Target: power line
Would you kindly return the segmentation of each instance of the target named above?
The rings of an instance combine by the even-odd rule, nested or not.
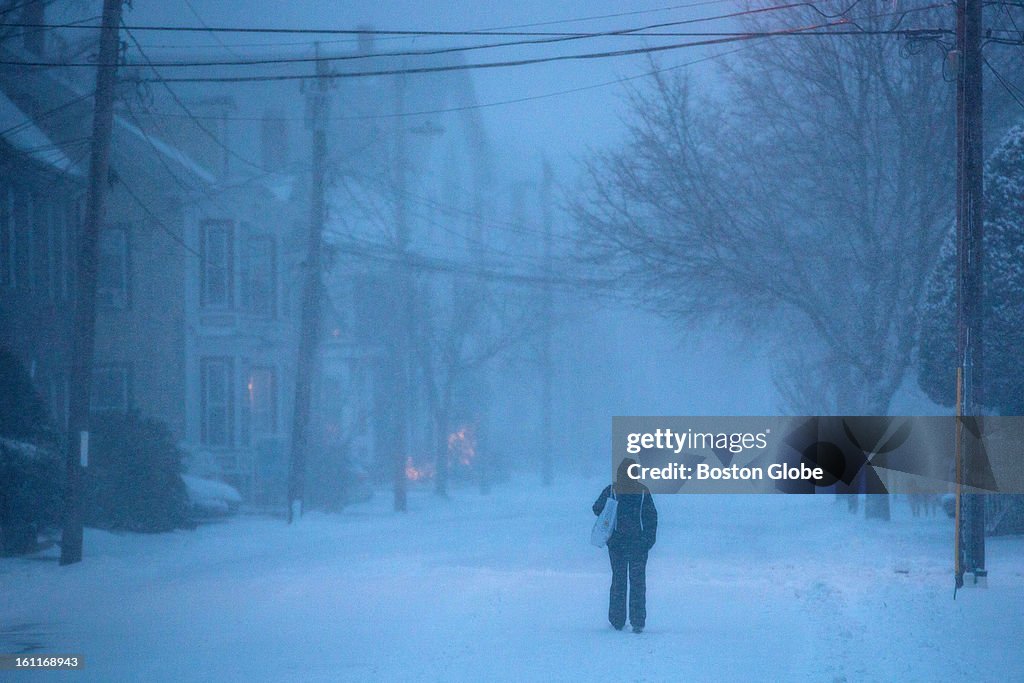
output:
[[[478,215],[472,211],[453,206],[407,190],[400,195],[427,209],[436,210],[449,217],[458,217],[475,221],[479,219],[482,226],[507,235],[512,234],[529,237],[543,237],[545,232],[538,230],[531,230],[523,224],[515,221],[508,221],[489,219],[480,220]],[[381,184],[381,179],[359,174],[351,173],[349,174],[370,184]],[[553,237],[575,244],[575,240],[571,237],[563,235],[553,235]],[[458,233],[447,228],[443,229],[464,239],[470,239],[468,235]],[[463,195],[467,195],[469,191],[464,188],[456,186],[456,190]],[[431,219],[424,219],[435,225]]]
[[[204,32],[212,34],[224,33],[291,34],[374,36],[400,38],[405,37],[442,36],[531,35],[523,32],[504,32],[516,29],[583,22],[640,15],[726,3],[732,0],[706,0],[646,10],[639,10],[565,19],[520,24],[473,30],[455,31],[393,30],[361,29],[327,29],[260,27],[214,27],[206,24],[187,0],[189,8],[202,26],[138,25],[124,28],[138,31],[161,32]],[[80,21],[92,21],[99,17],[90,17],[89,19],[60,24],[44,23],[8,23],[4,26],[17,28],[58,29],[73,28],[98,29],[100,26],[83,26]],[[29,0],[25,4],[2,10],[1,15],[41,0]],[[795,3],[813,7],[812,2]],[[218,42],[217,46],[227,47],[222,43]]]
[[[486,280],[533,286],[553,285],[576,289],[583,287],[604,290],[615,289],[618,284],[616,280],[583,279],[543,273],[527,273],[489,268],[475,264],[411,253],[407,251],[399,252],[389,246],[366,241],[362,247],[349,235],[330,230],[324,232],[347,239],[344,243],[334,242],[331,246],[339,252],[391,264],[403,265],[417,270],[441,273],[471,276]]]
[[[124,25],[124,29],[137,32],[212,33],[326,35],[420,37],[521,36],[553,35],[548,33],[490,30],[406,30],[361,28],[347,29],[259,27],[140,25],[130,26]],[[751,9],[707,18],[692,19],[681,22],[668,22],[650,25],[648,29],[694,22],[764,13],[777,10],[805,7],[825,18],[837,19],[864,0],[854,0],[849,6],[837,13],[827,13],[818,8],[815,3],[804,1]],[[83,25],[79,22],[70,22],[63,24],[52,24],[12,23],[6,25],[14,27],[56,29],[98,29],[99,26]],[[520,25],[524,27],[545,25],[551,23],[569,23],[573,19],[566,22],[544,22]],[[893,12],[888,15],[897,15],[916,10],[906,10],[902,12]],[[689,6],[713,3],[703,2]]]
[[[557,33],[548,38],[419,50],[347,54],[322,57],[285,57],[230,60],[176,61],[156,62],[151,65],[162,68],[194,68],[218,66],[263,66],[380,59],[385,58],[434,56],[488,49],[557,43],[585,39],[616,37],[641,38],[694,37],[723,37],[768,36],[775,35],[779,32],[749,32],[733,31],[711,32],[648,32],[640,29],[602,33]],[[903,33],[899,31],[884,31],[852,30],[848,31],[804,32],[792,34],[798,36],[831,35],[889,35]],[[93,63],[18,62],[23,66],[95,67]],[[684,25],[696,20],[677,22]]]
[[[185,4],[196,19],[204,28],[210,28],[204,20],[192,3],[191,0],[184,0]],[[210,32],[211,37],[228,53],[237,58],[241,58],[241,56],[223,42],[217,33]]]
[[[92,97],[95,92],[91,91],[33,117],[28,118],[23,122],[10,127],[0,132],[0,137],[6,136],[37,124],[39,122],[67,108]]]
[[[8,7],[0,10],[0,16],[3,16],[15,11],[20,10],[40,2],[46,2],[48,3],[52,0],[26,0],[25,2],[19,3],[13,3]]]
[[[402,118],[435,114],[450,113],[489,108],[538,100],[615,85],[716,59],[736,53],[746,49],[751,46],[744,46],[667,67],[653,70],[634,75],[584,86],[523,97],[476,104],[416,111],[330,117],[331,121],[377,120],[381,119]],[[261,121],[263,117],[204,117],[198,115],[194,118],[239,121]],[[149,115],[168,117],[185,117],[185,115],[168,112],[148,111]],[[284,120],[296,121],[305,119],[285,116]]]
[[[243,157],[223,143],[215,134],[210,131],[198,120],[165,79],[160,78],[160,73],[156,68],[151,66],[153,72],[157,78],[176,104],[181,108],[197,127],[219,147],[232,156],[246,164],[261,171],[265,170],[262,166]],[[150,63],[148,56],[132,32],[125,25],[124,30],[135,45],[140,54],[146,62]]]
[[[571,19],[536,22],[482,30],[496,30],[526,28],[573,23],[579,23],[596,20],[632,16],[684,9],[715,4],[721,4],[732,0],[699,0],[701,1],[647,10],[638,10]]]
[[[735,12],[708,17],[695,18],[608,31],[580,33],[550,32],[524,32],[478,33],[473,35],[531,36],[531,39],[429,49],[370,53],[353,53],[321,57],[285,57],[223,60],[146,62],[152,67],[169,68],[191,68],[221,66],[258,66],[348,61],[400,57],[415,57],[432,56],[498,48],[547,44],[612,37],[730,37],[748,36],[749,32],[686,33],[676,32],[650,32],[655,30],[805,7],[810,7],[824,17],[831,19],[837,18],[862,0],[855,0],[854,4],[839,14],[833,15],[822,12],[808,2],[796,2]],[[63,62],[58,66],[95,68],[95,62]],[[37,61],[33,62],[17,62],[22,66],[52,66],[58,63]],[[211,35],[218,35],[211,30]]]
[[[851,23],[851,19],[841,21],[770,31],[745,33],[733,36],[658,46],[609,51],[561,55],[494,62],[483,62],[374,70],[354,72],[334,72],[325,77],[334,79],[435,73],[524,66],[565,61],[591,60],[650,54],[666,51],[746,41],[762,38],[787,36]],[[153,82],[157,80],[169,83],[242,83],[303,80],[309,76],[297,74],[278,74],[278,75],[174,77],[161,79],[139,78],[138,82]],[[856,31],[828,31],[818,34],[822,36],[855,35],[910,35],[907,29],[902,30]],[[912,11],[922,11],[944,6],[938,3]],[[875,16],[906,15],[909,11]],[[945,29],[928,29],[935,32],[945,32]]]
[[[983,58],[984,63],[1002,86],[1009,94],[1016,103],[1024,110],[1024,99],[1015,91],[1015,87],[1000,74],[992,65],[987,58]]]
[[[167,25],[124,25],[123,28],[136,32],[160,32],[183,33],[203,32],[208,33],[271,34],[322,35],[421,37],[475,37],[544,36],[553,34],[542,32],[476,30],[404,30],[359,28],[349,29],[254,27],[171,26]],[[83,24],[79,22],[70,22],[62,24],[32,23],[8,23],[8,27],[51,29],[78,29],[97,30],[98,26]],[[836,17],[822,13],[812,3],[800,2],[722,15],[719,18],[804,6],[812,8],[827,19]],[[689,20],[691,21],[704,21],[709,19]],[[673,21],[664,25],[673,25]]]
[[[518,29],[562,24],[581,23],[604,19],[657,13],[681,9],[688,9],[701,6],[713,5],[727,3],[733,0],[701,0],[701,1],[646,10],[638,10],[601,15],[501,26],[485,28],[476,30],[489,35],[500,35],[496,32]],[[302,45],[308,45],[307,41],[300,42],[246,43],[232,43],[231,47],[237,48],[246,47],[286,47]],[[167,45],[149,45],[155,49],[193,49],[197,47],[219,47],[224,44],[218,42],[217,44]],[[359,37],[337,40],[320,40],[321,44],[349,44],[359,41]],[[377,40],[399,40],[407,36],[394,35],[392,36],[378,36]]]
[[[130,106],[126,109],[134,124],[152,150],[156,159],[173,181],[182,191],[186,197],[198,190],[203,195],[226,215],[232,214],[209,190],[204,183],[200,182],[193,188],[186,185],[171,168],[164,158],[164,153],[157,146],[145,129]]]
[[[182,248],[202,261],[202,255],[186,243],[184,239],[172,231],[154,211],[148,207],[134,191],[126,183],[122,182],[121,185],[129,196],[150,218],[153,222],[175,242]]]
[[[46,32],[58,28],[89,28],[82,25],[88,22],[93,22],[101,17],[97,15],[84,18],[76,21],[58,25],[42,24],[26,24],[8,23],[0,24],[0,26],[7,28],[25,28],[29,29],[16,33],[8,33],[0,36],[0,40],[7,40]],[[92,27],[96,30],[100,27]]]

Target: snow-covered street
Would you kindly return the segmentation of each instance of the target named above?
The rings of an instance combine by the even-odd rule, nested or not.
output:
[[[0,560],[0,651],[84,655],[85,670],[50,675],[82,681],[485,680],[598,680],[610,672],[630,680],[1003,681],[1024,677],[1024,590],[1024,538],[990,538],[989,588],[964,590],[952,601],[951,522],[947,517],[912,519],[903,500],[894,500],[895,521],[885,525],[851,516],[829,496],[659,496],[660,533],[648,567],[648,630],[641,635],[612,631],[605,618],[609,570],[606,552],[589,546],[590,505],[601,486],[595,482],[545,488],[505,485],[487,497],[462,489],[447,503],[416,490],[407,516],[390,513],[386,494],[338,515],[308,514],[295,529],[274,518],[244,517],[193,531],[151,536],[86,531],[86,561],[70,568],[37,558]]]

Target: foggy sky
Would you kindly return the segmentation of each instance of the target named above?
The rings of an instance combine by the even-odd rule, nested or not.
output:
[[[564,444],[564,450],[584,449],[597,462],[604,463],[612,414],[771,414],[777,411],[770,369],[754,342],[738,342],[725,330],[682,329],[643,312],[627,311],[611,301],[576,324],[583,341],[561,352],[572,355],[575,367],[588,368],[588,375],[570,372],[555,386],[555,404],[565,406],[565,419],[582,421],[573,432],[586,435],[585,444]],[[127,24],[198,25],[197,12],[206,25],[348,28],[361,27],[401,30],[477,30],[535,24],[518,30],[598,32],[726,13],[737,9],[732,1],[665,11],[665,2],[624,2],[613,0],[543,2],[532,0],[517,3],[458,0],[442,3],[413,0],[387,0],[380,2],[333,2],[253,0],[244,3],[197,0],[169,0],[165,2],[136,2],[125,18]],[[647,57],[638,56],[472,71],[477,102],[487,104],[582,88],[586,90],[517,103],[483,107],[480,112],[496,153],[499,173],[506,181],[537,177],[542,158],[550,160],[562,188],[575,186],[578,162],[590,150],[616,145],[623,137],[622,116],[626,111],[622,84],[593,86],[650,72],[652,66]],[[190,49],[149,47],[150,57],[181,58],[192,53],[225,57],[225,45],[237,56],[250,57],[271,52],[260,43],[289,43],[289,54],[305,54],[313,37],[293,35],[169,34],[147,33],[142,40],[149,45],[185,45]],[[524,48],[502,48],[463,53],[467,62],[497,61],[516,57],[606,50],[655,44],[656,39],[607,38]],[[495,398],[495,410],[524,418],[523,408],[535,404],[535,387],[504,387]],[[476,38],[440,39],[376,38],[376,50],[411,50],[492,40]],[[662,69],[710,54],[702,48],[663,52],[656,59]],[[342,36],[322,36],[325,51],[354,51],[357,39]],[[693,76],[713,88],[714,61],[690,68]],[[580,22],[563,20],[636,11],[644,13]],[[693,29],[729,30],[728,23],[696,24]],[[239,116],[261,114],[238,111]]]

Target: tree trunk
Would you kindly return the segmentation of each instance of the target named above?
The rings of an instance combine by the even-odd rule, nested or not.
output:
[[[443,498],[448,498],[449,460],[447,429],[448,425],[447,410],[435,411],[435,447],[436,451],[435,470],[435,494]]]

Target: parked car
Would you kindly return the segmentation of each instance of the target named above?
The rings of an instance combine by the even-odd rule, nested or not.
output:
[[[223,482],[183,474],[182,478],[186,486],[189,500],[192,518],[199,521],[227,517],[237,513],[243,499],[237,489]]]

